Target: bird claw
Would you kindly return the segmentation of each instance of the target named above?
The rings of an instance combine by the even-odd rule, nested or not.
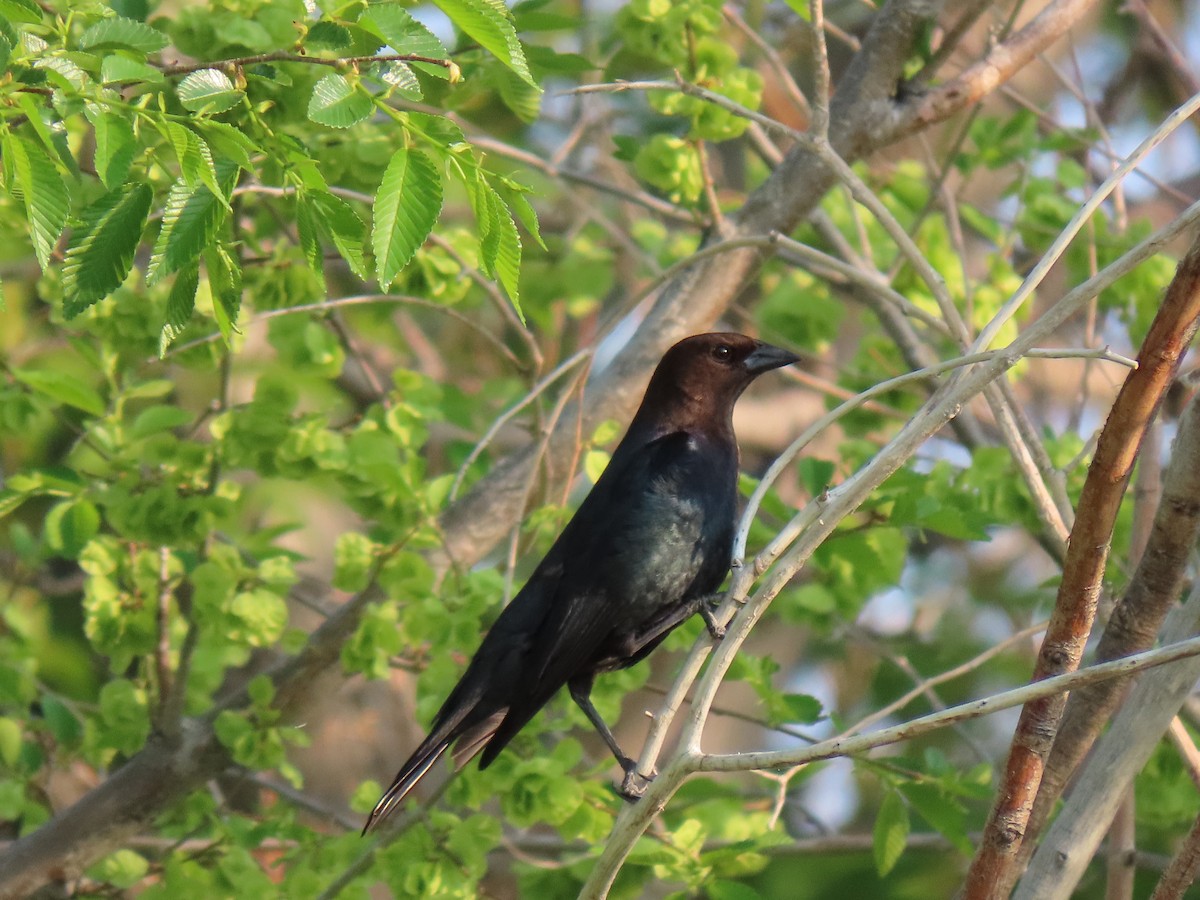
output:
[[[628,802],[635,802],[643,796],[650,783],[654,779],[654,775],[646,776],[637,771],[636,762],[632,760],[622,761],[622,766],[625,770],[625,775],[618,792]]]
[[[717,622],[714,613],[721,603],[721,594],[701,602],[699,612],[711,637],[716,641],[723,639],[726,633],[725,625]]]

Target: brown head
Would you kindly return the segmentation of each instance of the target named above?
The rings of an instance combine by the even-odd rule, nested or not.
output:
[[[635,421],[647,419],[660,425],[677,428],[724,429],[730,427],[733,406],[747,386],[761,373],[797,362],[799,357],[791,352],[737,333],[706,333],[685,338],[669,349],[655,369]]]

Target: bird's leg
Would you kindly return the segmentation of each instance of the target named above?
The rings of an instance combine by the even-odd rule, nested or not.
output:
[[[568,688],[571,696],[608,746],[625,773],[620,792],[626,799],[635,800],[641,796],[650,779],[637,772],[637,762],[623,753],[611,731],[590,700],[590,693],[593,682],[593,675],[587,674],[568,681]]]
[[[701,599],[698,611],[704,621],[708,631],[713,640],[721,640],[725,636],[726,630],[725,626],[717,622],[715,614],[725,596],[724,592],[705,597]]]

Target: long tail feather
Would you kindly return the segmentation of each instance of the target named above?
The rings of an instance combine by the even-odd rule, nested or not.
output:
[[[406,796],[427,773],[448,748],[454,737],[434,734],[424,741],[399,771],[391,785],[383,795],[369,816],[361,834],[365,835],[396,808]]]
[[[496,712],[464,731],[457,741],[452,752],[452,758],[455,771],[459,771],[473,759],[484,747],[495,733],[507,712],[506,708]]]

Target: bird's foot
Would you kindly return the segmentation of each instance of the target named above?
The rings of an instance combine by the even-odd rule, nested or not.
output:
[[[635,802],[643,796],[650,783],[654,779],[654,775],[643,775],[637,771],[637,764],[635,760],[623,759],[621,764],[625,774],[618,792],[627,802]]]
[[[719,607],[724,595],[716,595],[701,602],[699,612],[711,637],[716,641],[723,639],[726,633],[726,627],[715,619],[715,612]]]

